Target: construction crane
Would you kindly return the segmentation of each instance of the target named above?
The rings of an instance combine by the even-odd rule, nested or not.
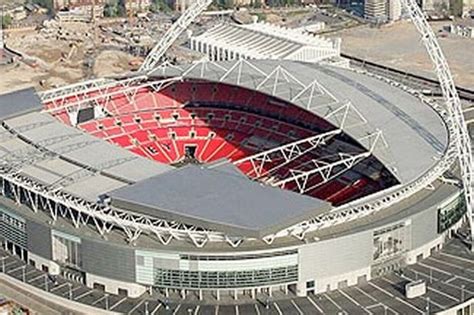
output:
[[[177,39],[190,25],[212,2],[212,0],[196,0],[176,21],[149,53],[139,70],[139,71],[148,73],[155,69],[166,52]]]

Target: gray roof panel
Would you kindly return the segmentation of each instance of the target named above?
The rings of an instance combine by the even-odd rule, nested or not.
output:
[[[40,111],[43,106],[41,101],[37,95],[34,88],[28,88],[26,89],[20,90],[5,94],[0,95],[0,120],[2,121],[6,119],[25,114],[29,112],[36,111]]]
[[[113,206],[142,214],[195,225],[200,227],[222,231],[229,234],[236,233],[253,237],[263,236],[267,234],[330,210],[332,205],[324,201],[277,188],[270,187],[250,180],[238,174],[193,165],[189,165],[182,168],[162,174],[123,188],[107,193],[111,198]]]

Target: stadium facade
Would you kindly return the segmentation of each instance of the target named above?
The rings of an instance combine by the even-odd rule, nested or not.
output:
[[[96,80],[38,94],[31,89],[0,96],[1,134],[1,236],[4,247],[37,267],[113,293],[138,296],[150,288],[181,291],[183,296],[191,292],[235,295],[292,290],[302,297],[309,292],[319,293],[361,283],[417,261],[440,249],[451,231],[460,226],[465,210],[463,194],[456,182],[443,176],[448,170],[454,174],[455,146],[451,143],[452,121],[442,107],[396,82],[355,70],[290,61],[242,60],[237,61],[205,62],[181,66],[162,66],[149,75],[109,80]]]

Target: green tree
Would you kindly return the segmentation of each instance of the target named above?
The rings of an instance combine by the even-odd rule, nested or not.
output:
[[[107,17],[114,17],[125,16],[126,14],[125,6],[123,1],[117,0],[110,0],[105,4],[104,9],[104,15]]]
[[[47,9],[49,14],[51,14],[54,12],[53,1],[54,0],[27,0],[27,3],[31,3],[36,4],[42,7]]]
[[[168,13],[172,11],[168,4],[163,0],[153,0],[151,5],[150,10],[155,13],[160,11]]]
[[[12,17],[9,15],[7,14],[2,17],[2,28],[6,28],[9,27],[12,23]]]

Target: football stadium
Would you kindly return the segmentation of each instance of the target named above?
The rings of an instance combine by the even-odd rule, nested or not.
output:
[[[137,297],[150,290],[157,290],[165,294],[226,296],[254,296],[260,292],[292,292],[299,296],[322,293],[366,282],[426,258],[443,247],[451,232],[460,227],[465,217],[466,205],[455,162],[458,157],[453,122],[445,108],[414,90],[389,79],[360,70],[286,60],[239,60],[229,61],[205,61],[184,65],[163,64],[148,74],[96,80],[40,93],[27,89],[0,96],[1,236],[4,248],[39,269],[106,292]]]

